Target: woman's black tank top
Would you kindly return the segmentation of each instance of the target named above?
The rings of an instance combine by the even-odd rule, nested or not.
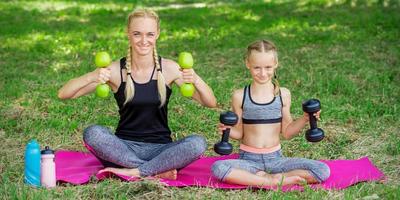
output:
[[[166,85],[167,96],[165,104],[161,107],[159,107],[160,103],[157,86],[157,80],[153,80],[153,77],[156,67],[154,67],[150,80],[146,83],[136,83],[131,76],[127,77],[132,79],[134,83],[135,91],[134,97],[131,101],[124,105],[125,99],[125,92],[126,82],[122,82],[122,69],[124,69],[126,64],[126,59],[122,58],[120,61],[120,65],[121,83],[117,91],[114,95],[119,108],[120,119],[116,131],[116,136],[122,139],[142,142],[155,143],[167,143],[172,142],[171,133],[168,124],[168,120],[167,118],[168,114],[167,109],[169,100],[172,90]],[[159,57],[159,62],[161,67],[161,57]]]

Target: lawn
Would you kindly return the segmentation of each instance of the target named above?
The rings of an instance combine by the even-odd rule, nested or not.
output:
[[[2,144],[0,151],[0,199],[158,199],[162,198],[183,199],[400,199],[400,122],[400,2],[391,0],[367,1],[358,0],[278,1],[219,1],[209,0],[201,2],[185,0],[149,1],[109,1],[80,0],[76,1],[1,1],[0,6],[0,138]],[[70,79],[95,69],[93,59],[96,52],[103,50],[108,51],[114,60],[126,55],[127,40],[125,35],[126,17],[137,6],[145,6],[157,11],[161,19],[161,35],[157,43],[159,55],[176,61],[179,51],[191,51],[195,59],[195,69],[213,89],[219,104],[219,109],[204,108],[179,94],[178,88],[174,87],[169,109],[170,124],[175,140],[194,133],[203,134],[207,139],[209,148],[205,154],[216,155],[211,148],[220,138],[216,131],[220,111],[230,109],[230,98],[233,90],[243,87],[251,81],[250,75],[244,66],[243,58],[247,45],[254,40],[263,38],[273,40],[279,49],[280,66],[278,72],[280,84],[292,91],[292,115],[296,118],[302,115],[301,102],[309,98],[319,98],[322,104],[322,120],[318,125],[325,130],[326,138],[317,144],[308,143],[302,134],[289,141],[283,141],[283,151],[286,156],[316,159],[357,159],[366,155],[387,175],[387,184],[361,183],[340,191],[312,190],[308,189],[303,192],[289,192],[258,190],[219,190],[195,187],[185,188],[166,188],[154,181],[128,183],[113,179],[98,182],[93,179],[89,184],[77,186],[63,185],[51,190],[31,188],[23,183],[24,159],[24,148],[29,139],[36,138],[42,146],[47,145],[57,150],[85,150],[82,144],[82,130],[90,124],[100,124],[114,129],[118,121],[117,106],[113,97],[103,100],[90,95],[73,100],[62,101],[57,98],[57,90]],[[238,142],[232,142],[237,150]]]

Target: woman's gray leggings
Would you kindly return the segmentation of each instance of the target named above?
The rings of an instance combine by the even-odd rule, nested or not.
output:
[[[207,147],[206,141],[203,137],[196,135],[189,136],[180,140],[166,144],[150,143],[139,142],[120,139],[116,136],[107,128],[97,125],[93,125],[84,130],[83,140],[93,154],[101,160],[105,167],[115,167],[138,168],[141,176],[149,176],[154,175],[173,169],[179,169],[189,164],[201,156],[205,151]]]
[[[214,176],[223,181],[233,168],[245,170],[250,172],[254,174],[260,171],[264,171],[271,174],[286,172],[298,169],[308,170],[314,178],[320,182],[325,181],[330,175],[330,168],[324,163],[319,161],[302,158],[287,158],[283,156],[281,150],[276,151],[271,153],[263,154],[258,154],[244,151],[240,150],[240,155],[239,159],[221,160],[214,163],[212,167],[212,172]]]

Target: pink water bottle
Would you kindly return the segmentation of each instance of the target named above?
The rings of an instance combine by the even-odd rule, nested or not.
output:
[[[56,186],[56,172],[54,158],[54,152],[55,151],[51,150],[47,145],[44,150],[41,151],[41,184],[42,186],[47,188],[51,188]]]

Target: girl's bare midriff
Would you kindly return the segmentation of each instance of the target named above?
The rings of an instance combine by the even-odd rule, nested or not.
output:
[[[256,148],[264,148],[266,149],[274,147],[280,144],[280,139],[279,135],[281,128],[281,123],[276,123],[274,124],[243,124],[243,134],[242,143],[248,146],[250,146]]]

